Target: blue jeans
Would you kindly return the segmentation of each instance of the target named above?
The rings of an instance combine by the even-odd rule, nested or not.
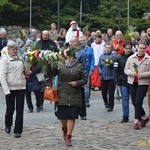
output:
[[[85,100],[86,104],[89,104],[89,100],[90,90],[90,75],[88,75],[87,81],[88,79],[87,83],[84,88],[85,96]]]
[[[129,117],[129,98],[130,90],[129,86],[120,86],[121,95],[122,99],[122,105],[123,113],[123,117]]]

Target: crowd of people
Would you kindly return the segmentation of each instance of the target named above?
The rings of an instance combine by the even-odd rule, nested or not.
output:
[[[129,120],[129,104],[130,94],[135,113],[134,129],[138,130],[139,129],[146,126],[149,119],[142,105],[147,92],[150,94],[150,56],[150,28],[148,28],[146,32],[140,33],[136,31],[133,36],[131,36],[129,40],[123,39],[123,33],[119,30],[114,33],[113,29],[109,28],[106,34],[102,34],[100,30],[91,32],[87,31],[83,33],[78,26],[77,21],[70,21],[70,29],[61,28],[59,32],[56,28],[56,24],[52,22],[50,30],[43,30],[40,35],[34,27],[27,31],[25,29],[21,30],[21,34],[17,38],[7,39],[7,33],[4,28],[0,28],[0,49],[1,53],[0,66],[0,80],[5,96],[6,102],[5,129],[6,133],[10,133],[13,122],[12,117],[16,107],[16,116],[14,132],[16,138],[20,137],[23,129],[23,112],[25,96],[26,96],[27,105],[29,109],[29,113],[33,112],[34,108],[31,97],[31,92],[34,92],[36,100],[36,106],[38,114],[43,108],[44,99],[43,96],[43,90],[49,80],[45,80],[45,82],[39,82],[36,75],[42,71],[41,66],[35,61],[29,68],[22,59],[18,50],[24,51],[29,47],[37,47],[42,50],[50,50],[56,52],[58,52],[65,48],[75,48],[75,51],[71,51],[68,59],[63,62],[59,63],[56,73],[58,85],[57,89],[59,100],[56,104],[57,110],[57,116],[62,125],[63,137],[67,146],[71,146],[71,138],[73,129],[75,124],[75,120],[80,114],[81,120],[86,120],[86,108],[90,106],[90,94],[91,90],[101,90],[102,98],[104,102],[104,106],[107,110],[107,112],[112,112],[115,107],[114,101],[115,97],[115,91],[121,91],[122,107],[122,118],[121,123],[127,123]],[[150,96],[148,97],[149,111],[150,109]],[[49,78],[48,73],[46,78]]]

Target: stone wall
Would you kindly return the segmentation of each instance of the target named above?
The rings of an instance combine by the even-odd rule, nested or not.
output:
[[[25,27],[27,28],[25,28],[21,26],[13,25],[15,26],[0,26],[1,27],[5,28],[5,29],[7,32],[7,38],[10,39],[18,38],[19,36],[19,30],[23,29],[27,29],[25,30],[29,31],[29,28]],[[37,32],[39,32],[38,30]]]
[[[2,25],[3,29],[4,27],[7,32],[7,38],[12,39],[14,37],[16,37],[16,39],[19,35],[19,30],[23,29],[23,27],[19,26],[3,26]],[[27,27],[26,29],[28,30]]]

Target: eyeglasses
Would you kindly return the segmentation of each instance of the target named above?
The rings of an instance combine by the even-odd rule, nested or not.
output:
[[[129,50],[133,48],[126,48],[124,49],[129,49]]]

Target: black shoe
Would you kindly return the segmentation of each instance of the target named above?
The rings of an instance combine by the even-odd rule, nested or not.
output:
[[[42,106],[41,104],[40,109],[43,110],[43,105]]]
[[[108,112],[110,112],[114,110],[112,108],[108,108],[107,111]]]
[[[105,107],[108,108],[108,104],[105,104]]]
[[[28,112],[29,113],[33,113],[33,109],[29,109]]]
[[[86,104],[86,107],[90,107],[90,104]]]
[[[20,138],[21,136],[21,134],[19,133],[15,133],[15,138]]]
[[[37,107],[37,112],[39,113],[41,109],[39,108],[41,107]]]
[[[125,123],[129,122],[129,121],[128,117],[123,117],[123,120],[122,118],[121,123]]]
[[[81,116],[81,120],[87,120],[86,116]]]
[[[95,91],[95,87],[91,87],[92,91]]]
[[[5,130],[5,132],[9,134],[11,131],[11,127],[6,127]]]

